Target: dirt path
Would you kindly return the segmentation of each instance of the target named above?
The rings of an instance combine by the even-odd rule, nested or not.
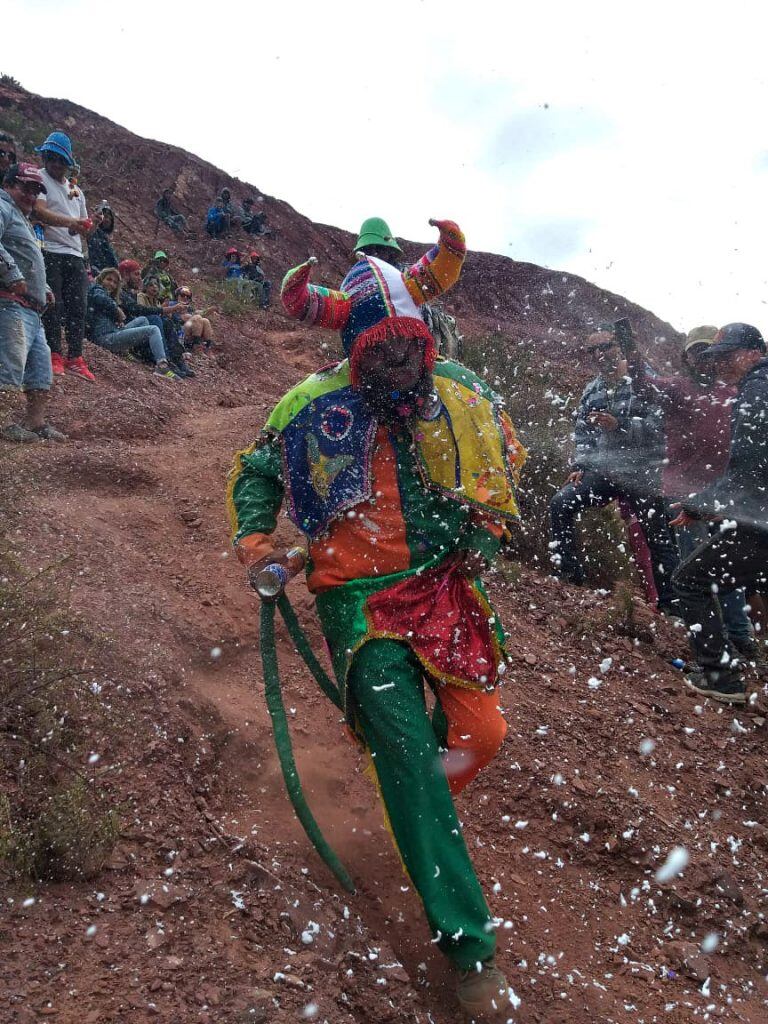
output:
[[[342,898],[301,831],[284,794],[264,704],[258,654],[257,606],[228,550],[222,486],[233,452],[254,436],[268,402],[243,372],[194,382],[181,399],[136,376],[136,402],[112,417],[109,404],[123,398],[104,384],[97,398],[66,381],[60,407],[72,417],[90,400],[95,435],[27,454],[34,511],[26,525],[25,549],[30,565],[44,564],[54,551],[77,558],[72,605],[111,636],[117,664],[133,665],[136,708],[157,727],[151,750],[132,752],[130,788],[136,815],[111,878],[94,884],[109,890],[113,938],[97,958],[68,966],[69,987],[87,993],[85,1018],[55,985],[56,972],[41,935],[47,911],[30,909],[17,926],[21,944],[48,965],[22,1003],[13,1003],[11,1021],[36,1020],[50,1002],[59,1021],[234,1021],[256,1006],[249,1020],[296,1020],[316,1001],[318,1020],[448,1022],[456,1019],[449,974],[432,947],[416,900],[391,848],[358,752],[345,737],[337,712],[322,696],[281,634],[281,662],[299,770],[308,799],[327,836],[361,886],[356,897]],[[682,646],[675,631],[645,615],[645,641],[622,636],[615,609],[600,593],[567,591],[550,580],[525,572],[514,586],[497,576],[493,588],[512,640],[513,666],[502,697],[511,727],[501,755],[460,801],[466,836],[499,923],[500,957],[522,1002],[515,1022],[765,1021],[765,872],[768,867],[768,831],[764,824],[764,719],[755,709],[735,716],[707,705],[697,710],[668,661]],[[174,843],[189,849],[185,901],[155,905],[155,921],[137,922],[136,888],[157,883]],[[57,948],[82,945],[81,927],[94,901],[92,885],[42,893],[41,903],[53,907]],[[262,868],[248,879],[215,837],[221,831],[243,838]],[[673,883],[656,884],[653,873],[675,844],[690,850],[691,867]],[[314,354],[295,345],[276,369],[272,391],[312,366]],[[290,595],[312,641],[321,649],[310,597],[298,581]],[[174,770],[174,732],[182,721],[197,754]],[[703,954],[700,945],[709,932],[718,935],[718,950]],[[321,935],[301,945],[310,920],[322,923]],[[239,910],[233,892],[246,893],[246,910]],[[371,948],[380,950],[366,969],[362,965]],[[132,746],[129,729],[115,744]],[[283,520],[277,537],[293,536]]]

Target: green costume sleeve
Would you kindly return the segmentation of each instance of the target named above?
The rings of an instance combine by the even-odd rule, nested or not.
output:
[[[475,551],[481,554],[490,562],[494,560],[500,548],[500,540],[492,532],[480,525],[475,524],[467,527],[460,540],[459,545],[460,549]]]
[[[275,530],[284,492],[281,456],[278,442],[273,439],[258,442],[246,450],[237,453],[234,466],[229,477],[227,501],[230,516],[232,539],[235,544],[242,538],[254,533],[270,534]]]

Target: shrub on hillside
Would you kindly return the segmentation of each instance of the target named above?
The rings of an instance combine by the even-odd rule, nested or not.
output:
[[[82,630],[68,610],[69,567],[63,564],[30,576],[15,559],[9,539],[4,533],[11,516],[10,504],[16,488],[14,460],[7,456],[0,461],[0,579],[0,791],[0,863],[13,873],[38,878],[74,878],[87,876],[100,868],[116,837],[116,817],[93,779],[86,779],[78,767],[84,764],[82,722],[86,706],[93,720],[95,697],[86,684],[81,648],[88,644],[91,660],[95,637],[78,635]]]

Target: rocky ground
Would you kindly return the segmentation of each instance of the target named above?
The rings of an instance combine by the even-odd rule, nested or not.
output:
[[[301,777],[316,818],[358,884],[354,897],[341,892],[300,831],[284,792],[263,698],[258,649],[257,604],[230,552],[222,490],[233,452],[252,441],[273,401],[289,386],[327,360],[327,342],[273,313],[217,318],[218,349],[198,358],[196,380],[177,384],[88,346],[97,384],[67,376],[56,383],[53,419],[72,440],[14,452],[25,500],[7,530],[29,569],[62,563],[70,574],[72,612],[98,633],[99,663],[87,645],[61,646],[87,672],[89,749],[99,760],[82,766],[119,808],[120,837],[106,870],[84,883],[37,885],[4,879],[0,919],[0,1021],[21,1024],[48,1017],[63,1024],[261,1024],[312,1020],[329,1024],[449,1024],[457,1019],[452,977],[430,943],[419,903],[400,870],[357,751],[281,632],[279,638],[285,693]],[[521,1003],[508,1014],[515,1024],[580,1024],[767,1020],[766,825],[765,696],[757,679],[755,702],[737,713],[688,697],[670,660],[685,651],[681,633],[632,598],[564,587],[543,575],[500,561],[489,583],[509,633],[512,662],[502,694],[510,729],[501,754],[460,799],[466,837],[499,925],[500,960]],[[81,108],[2,87],[0,111],[17,125],[60,124],[75,136],[94,200],[109,195],[119,215],[115,243],[121,254],[147,255],[157,244],[173,249],[178,277],[211,281],[225,245],[157,233],[150,213],[159,181],[175,181],[185,213],[202,208],[221,185],[245,188],[192,156],[134,136]],[[616,313],[633,314],[645,344],[663,347],[674,331],[650,315],[582,280],[475,252],[452,306],[475,335],[501,328],[507,338],[531,344],[564,381],[575,373],[571,347],[583,324]],[[272,277],[313,251],[327,280],[337,281],[348,257],[350,235],[306,221],[284,203],[264,197],[277,236],[261,245]],[[311,598],[298,580],[290,594],[309,637],[322,650]],[[686,849],[690,861],[682,874],[662,883],[654,876],[676,846]],[[277,538],[295,537],[284,520]]]
[[[101,777],[120,805],[121,836],[107,871],[83,885],[7,885],[0,927],[4,939],[2,1018],[25,1023],[46,1015],[64,1022],[212,1021],[441,1022],[456,1020],[450,975],[430,945],[419,907],[392,851],[357,751],[347,739],[337,716],[281,636],[285,692],[301,776],[314,813],[359,886],[355,897],[342,893],[309,846],[285,797],[262,695],[255,602],[230,554],[222,492],[231,453],[251,440],[271,399],[321,358],[317,341],[268,314],[267,320],[223,327],[219,354],[198,357],[198,378],[185,384],[153,378],[147,370],[89,348],[98,384],[67,377],[56,385],[56,421],[73,433],[70,443],[19,452],[29,500],[19,527],[19,551],[31,568],[70,554],[77,562],[71,606],[109,637],[109,661],[97,699],[111,726],[93,735]],[[633,600],[631,609],[603,592],[574,590],[502,561],[490,586],[508,629],[513,660],[502,694],[510,729],[501,754],[460,800],[466,836],[499,923],[500,959],[522,1004],[509,1018],[517,1022],[765,1020],[766,925],[764,921],[768,835],[763,814],[766,787],[764,698],[736,714],[688,697],[670,660],[684,649],[680,633]],[[660,885],[654,875],[675,845],[687,848],[691,863],[680,877]],[[312,641],[320,641],[310,597],[298,581],[291,596]],[[267,353],[272,353],[268,389],[256,383]]]

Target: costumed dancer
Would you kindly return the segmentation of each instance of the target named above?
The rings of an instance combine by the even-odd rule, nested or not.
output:
[[[436,943],[459,970],[458,996],[463,1009],[479,1017],[509,1004],[507,980],[494,963],[496,939],[490,913],[466,848],[452,800],[497,753],[506,731],[496,687],[504,669],[503,632],[477,576],[497,552],[505,524],[518,518],[516,484],[526,454],[500,401],[486,383],[458,363],[436,359],[435,344],[418,309],[457,282],[466,253],[463,232],[451,221],[430,221],[440,229],[439,243],[414,265],[402,272],[383,260],[363,254],[336,291],[310,284],[312,260],[287,273],[281,295],[287,312],[304,322],[340,331],[347,358],[308,377],[279,401],[256,444],[237,454],[227,489],[235,549],[252,582],[273,557],[271,536],[284,498],[292,521],[308,540],[307,578],[330,650],[350,725],[364,744],[401,860],[422,901]],[[431,722],[425,706],[425,681],[437,697]]]

